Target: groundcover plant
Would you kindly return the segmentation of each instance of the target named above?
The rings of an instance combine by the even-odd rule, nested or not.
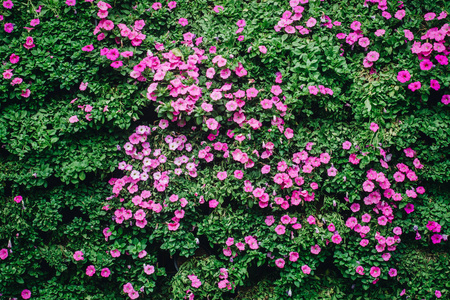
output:
[[[450,148],[449,103],[450,5],[449,1],[323,0],[254,0],[190,1],[5,0],[0,7],[0,163],[0,299],[446,299],[450,297],[449,233],[450,229]]]

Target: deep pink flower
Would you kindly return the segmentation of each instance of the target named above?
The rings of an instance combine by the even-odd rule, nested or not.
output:
[[[5,23],[4,28],[5,32],[10,33],[13,31],[14,25],[11,23]]]
[[[27,289],[24,289],[21,293],[21,297],[24,299],[29,299],[31,296],[31,291]]]
[[[357,268],[356,266],[356,273],[361,274],[359,275],[364,275],[364,268],[362,266],[358,266]]]
[[[0,250],[0,259],[5,260],[8,256],[8,250],[4,248]]]
[[[12,1],[11,0],[7,0],[3,2],[3,7],[7,9],[12,9],[12,8],[14,5]]]
[[[376,132],[379,128],[378,124],[373,122],[370,124],[370,128],[369,129],[374,132]]]
[[[105,277],[109,277],[110,273],[111,273],[109,269],[107,268],[103,268],[101,271],[101,276],[107,278]]]
[[[217,177],[218,179],[222,181],[226,179],[227,177],[227,172],[225,171],[221,172],[218,172]]]
[[[421,88],[421,82],[419,81],[415,81],[417,82],[413,82],[408,85],[408,88],[413,92]]]
[[[401,82],[402,83],[404,83],[410,80],[411,76],[409,72],[406,70],[398,72],[397,80]]]
[[[428,59],[423,59],[420,63],[420,69],[423,70],[430,70],[433,66],[432,62]]]
[[[76,0],[66,0],[66,4],[69,6],[75,6],[76,4]]]
[[[308,27],[312,27],[316,25],[317,21],[315,18],[311,17],[310,17],[306,23],[307,28]]]
[[[441,101],[444,105],[448,105],[450,102],[450,95],[443,95],[441,99]]]
[[[15,196],[13,200],[17,203],[20,203],[22,200],[23,199],[22,196],[18,195],[19,196]]]
[[[82,51],[89,52],[93,51],[94,50],[94,46],[91,44],[89,45],[87,45],[82,48]]]

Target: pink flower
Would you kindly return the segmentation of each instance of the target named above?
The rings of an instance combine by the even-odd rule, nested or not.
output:
[[[448,65],[448,60],[447,56],[443,55],[436,55],[435,58],[438,62],[439,64],[444,65]]]
[[[170,1],[168,4],[168,6],[170,10],[176,8],[177,2],[175,1]]]
[[[9,56],[11,57],[9,58],[11,63],[14,64],[19,62],[20,58],[19,56],[13,53]]]
[[[363,190],[367,192],[372,192],[374,188],[374,183],[372,181],[368,180],[366,180],[363,184]]]
[[[3,7],[7,9],[12,9],[13,5],[13,2],[11,0],[7,0],[3,2]]]
[[[110,273],[111,273],[109,269],[107,268],[103,268],[101,271],[101,276],[107,278],[105,277],[109,277]]]
[[[184,27],[184,26],[188,25],[188,20],[184,18],[180,18],[178,22],[180,25]]]
[[[244,19],[240,19],[242,20],[238,20],[236,24],[237,24],[238,27],[245,27],[246,25],[246,23]]]
[[[66,4],[69,6],[75,6],[76,4],[76,0],[66,0]]]
[[[370,271],[370,275],[375,278],[379,277],[381,272],[380,268],[378,267],[372,266],[374,267],[371,267]]]
[[[369,129],[374,132],[376,132],[379,128],[378,124],[373,122],[370,124],[370,128]]]
[[[156,3],[153,3],[152,8],[155,10],[160,10],[158,9],[162,8],[162,4],[158,2],[154,2]]]
[[[282,90],[279,85],[273,85],[271,89],[271,93],[272,93],[276,96],[280,95],[282,92]]]
[[[21,293],[21,297],[24,299],[29,299],[31,296],[31,291],[27,289],[24,289]]]
[[[283,235],[285,232],[285,226],[281,225],[277,225],[279,226],[276,226],[275,231],[278,235]]]
[[[332,237],[331,239],[333,243],[338,244],[340,244],[342,240],[341,236],[339,234],[335,233]]]
[[[227,177],[227,172],[225,171],[221,172],[218,172],[217,177],[218,179],[222,181],[226,179]]]
[[[219,123],[213,118],[209,118],[206,122],[206,124],[208,128],[208,129],[212,130],[216,130],[218,127]]]
[[[114,68],[118,68],[122,66],[123,66],[123,61],[115,61],[111,63],[110,66]]]
[[[408,85],[408,88],[413,92],[421,88],[421,82],[419,81],[415,81],[417,82],[413,82]]]
[[[297,252],[290,252],[289,255],[289,260],[293,262],[296,262],[297,261],[299,257],[299,253]]]
[[[150,265],[144,265],[144,272],[148,275],[149,275],[153,274],[155,270],[154,266]]]
[[[358,44],[362,47],[366,47],[370,45],[370,40],[368,38],[364,37],[365,38],[362,38],[358,40]]]
[[[437,298],[441,298],[442,294],[439,290],[435,290],[435,295]]]
[[[432,12],[428,13],[424,15],[424,19],[427,21],[429,21],[433,20],[436,16],[436,14]]]
[[[307,218],[307,222],[311,225],[316,224],[316,219],[311,215]]]
[[[352,144],[351,142],[347,141],[346,141],[342,144],[342,148],[345,150],[347,150],[351,148]]]
[[[379,53],[375,51],[370,51],[367,55],[366,57],[369,62],[376,62],[379,58]]]
[[[310,18],[306,23],[307,28],[308,27],[312,27],[316,25],[317,21],[315,18],[311,17]]]
[[[423,59],[420,63],[420,69],[423,70],[430,70],[433,66],[432,62],[428,59]]]
[[[13,31],[14,25],[11,23],[5,23],[4,28],[5,32],[10,33]]]
[[[91,265],[87,267],[86,271],[86,275],[90,276],[91,278],[95,273],[95,267],[92,265]]]
[[[91,44],[89,45],[87,45],[82,48],[82,51],[89,52],[93,51],[94,50],[94,46]]]
[[[0,250],[0,259],[5,260],[8,256],[8,250],[4,248]]]
[[[410,80],[411,76],[409,72],[406,70],[404,71],[402,71],[398,72],[397,80],[401,82],[402,83],[404,83]]]
[[[404,209],[407,214],[409,214],[413,212],[414,210],[414,205],[412,203],[408,203],[405,207]]]
[[[79,120],[77,116],[73,116],[69,118],[69,122],[71,123],[75,123],[79,121]]]
[[[275,261],[276,266],[280,268],[284,268],[285,263],[284,259],[280,258]]]
[[[310,274],[311,270],[311,268],[307,265],[303,265],[301,268],[302,272],[305,274]]]
[[[318,91],[317,87],[315,86],[308,86],[308,87],[310,94],[312,94],[317,95]]]
[[[395,14],[394,16],[399,20],[402,20],[406,14],[405,11],[406,10],[398,10]]]
[[[441,99],[441,101],[444,105],[448,105],[450,102],[450,95],[443,95]]]
[[[224,7],[219,5],[218,5],[214,7],[213,10],[214,12],[218,13],[224,10]]]
[[[17,203],[20,203],[22,200],[23,199],[22,196],[18,195],[19,196],[15,196],[13,200]]]
[[[294,134],[293,135],[293,130],[290,128],[286,128],[285,132],[284,133],[284,134],[287,139],[291,139],[292,138]]]
[[[357,268],[356,266],[356,273],[361,274],[359,275],[364,275],[364,268],[362,266],[358,266]]]
[[[117,249],[113,249],[115,250],[111,250],[110,253],[112,257],[120,257],[121,254],[119,250]]]
[[[246,90],[247,99],[248,98],[250,99],[256,97],[258,94],[258,90],[254,88],[250,88]]]

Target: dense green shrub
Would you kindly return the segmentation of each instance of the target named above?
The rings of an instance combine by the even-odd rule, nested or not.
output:
[[[449,230],[450,133],[448,105],[450,101],[448,2],[444,1],[312,1],[305,0],[219,1],[103,1],[5,0],[0,8],[0,55],[2,59],[0,91],[0,193],[3,198],[0,213],[0,297],[32,299],[193,299],[386,299],[450,297],[448,236]]]

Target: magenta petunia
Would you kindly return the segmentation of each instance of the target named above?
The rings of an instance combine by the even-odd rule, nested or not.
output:
[[[404,83],[410,80],[411,76],[409,72],[406,70],[398,72],[397,79],[399,81],[402,83]]]

